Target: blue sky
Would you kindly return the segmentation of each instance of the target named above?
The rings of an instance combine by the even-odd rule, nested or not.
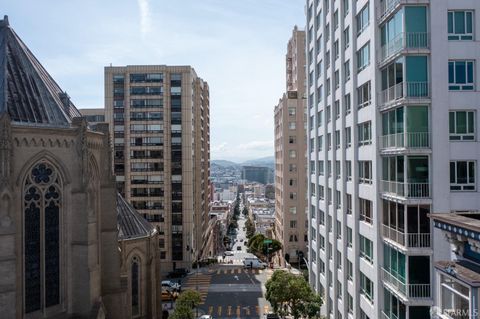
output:
[[[78,108],[104,107],[103,67],[109,65],[146,64],[192,65],[199,76],[208,82],[210,87],[211,129],[211,151],[213,159],[243,160],[273,155],[273,109],[285,89],[285,61],[286,45],[295,24],[304,29],[304,0],[40,0],[0,0],[0,14],[7,14],[11,25],[65,91],[67,91]]]

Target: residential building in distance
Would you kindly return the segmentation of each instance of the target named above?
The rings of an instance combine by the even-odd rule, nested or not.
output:
[[[257,182],[262,184],[266,184],[271,183],[273,178],[272,169],[268,167],[258,166],[242,166],[242,168],[241,179],[247,182]]]
[[[197,76],[193,68],[189,66],[143,65],[136,66],[105,67],[105,98],[106,120],[110,125],[110,130],[113,137],[114,154],[113,158],[118,190],[145,218],[156,226],[160,234],[159,243],[160,255],[163,272],[179,268],[190,268],[193,261],[202,258],[202,251],[208,226],[210,194],[209,187],[210,136],[209,129],[209,91],[208,84]]]
[[[480,94],[476,83],[479,78],[478,35],[480,31],[480,2],[474,0],[454,1],[346,0],[338,1],[328,0],[322,1],[306,0],[307,23],[308,135],[309,281],[316,291],[323,293],[325,300],[323,309],[327,316],[338,318],[428,318],[430,307],[439,302],[438,289],[433,270],[436,262],[450,259],[451,250],[443,235],[432,227],[428,215],[432,212],[477,211],[479,207],[477,182],[478,176],[478,127]]]
[[[306,146],[306,84],[305,67],[306,63],[305,50],[305,31],[298,29],[296,25],[287,46],[286,63],[286,92],[280,100],[274,111],[275,141],[275,222],[274,235],[277,240],[281,242],[283,249],[277,253],[277,258],[281,265],[285,265],[285,262],[298,262],[298,257],[306,253],[307,238],[306,193]]]

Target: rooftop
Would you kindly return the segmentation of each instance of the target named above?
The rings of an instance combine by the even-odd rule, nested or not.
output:
[[[435,265],[436,268],[441,271],[455,277],[471,286],[480,287],[480,266],[466,260],[460,260],[456,261],[438,261]]]
[[[143,218],[120,194],[117,194],[117,214],[118,236],[119,240],[129,239],[136,238],[147,237],[151,235],[156,231],[153,225]]]
[[[449,224],[453,226],[457,226],[474,232],[480,232],[480,212],[466,212],[462,213],[437,213],[429,215],[432,220]]]
[[[80,113],[75,107],[66,93],[61,89],[11,27],[7,15],[0,22],[0,115],[7,113],[13,122],[27,124],[54,126],[69,126],[74,117],[81,117]]]

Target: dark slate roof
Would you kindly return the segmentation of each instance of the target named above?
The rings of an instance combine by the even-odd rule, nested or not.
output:
[[[142,217],[121,195],[117,193],[117,213],[118,235],[119,240],[133,238],[137,238],[144,237],[152,235],[155,231],[155,227]]]
[[[8,18],[6,15],[0,22],[0,115],[7,112],[13,122],[39,125],[60,126],[69,126],[73,117],[81,117],[81,114],[71,102],[68,96],[53,79],[9,25]]]

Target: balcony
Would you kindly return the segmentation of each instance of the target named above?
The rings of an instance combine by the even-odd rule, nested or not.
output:
[[[382,234],[384,238],[391,240],[407,248],[431,248],[431,237],[430,233],[408,233],[406,234],[398,230],[392,228],[387,225],[382,225]]]
[[[396,196],[412,199],[423,199],[430,198],[430,183],[409,183],[392,181],[388,181],[382,180],[382,192]]]
[[[379,139],[380,148],[383,150],[389,148],[430,148],[430,132],[405,132],[403,133],[392,134],[381,136]]]
[[[401,82],[384,90],[380,93],[379,100],[379,108],[383,109],[389,106],[389,104],[394,104],[402,99],[426,99],[430,97],[429,82]]]
[[[427,32],[402,32],[398,34],[386,44],[381,47],[381,56],[380,54],[381,61],[379,62],[384,62],[390,58],[403,50],[415,50],[428,49],[430,46],[429,41],[431,35]]]
[[[381,20],[383,19],[395,10],[398,5],[399,5],[401,1],[399,0],[385,0],[381,2],[380,1],[380,6],[379,19]]]
[[[382,279],[387,287],[396,292],[405,299],[431,299],[431,284],[409,284],[405,283],[405,278],[399,279],[384,268],[382,268]]]
[[[387,314],[383,311],[382,312],[382,319],[398,319],[398,317],[396,315],[392,314],[389,315]]]

